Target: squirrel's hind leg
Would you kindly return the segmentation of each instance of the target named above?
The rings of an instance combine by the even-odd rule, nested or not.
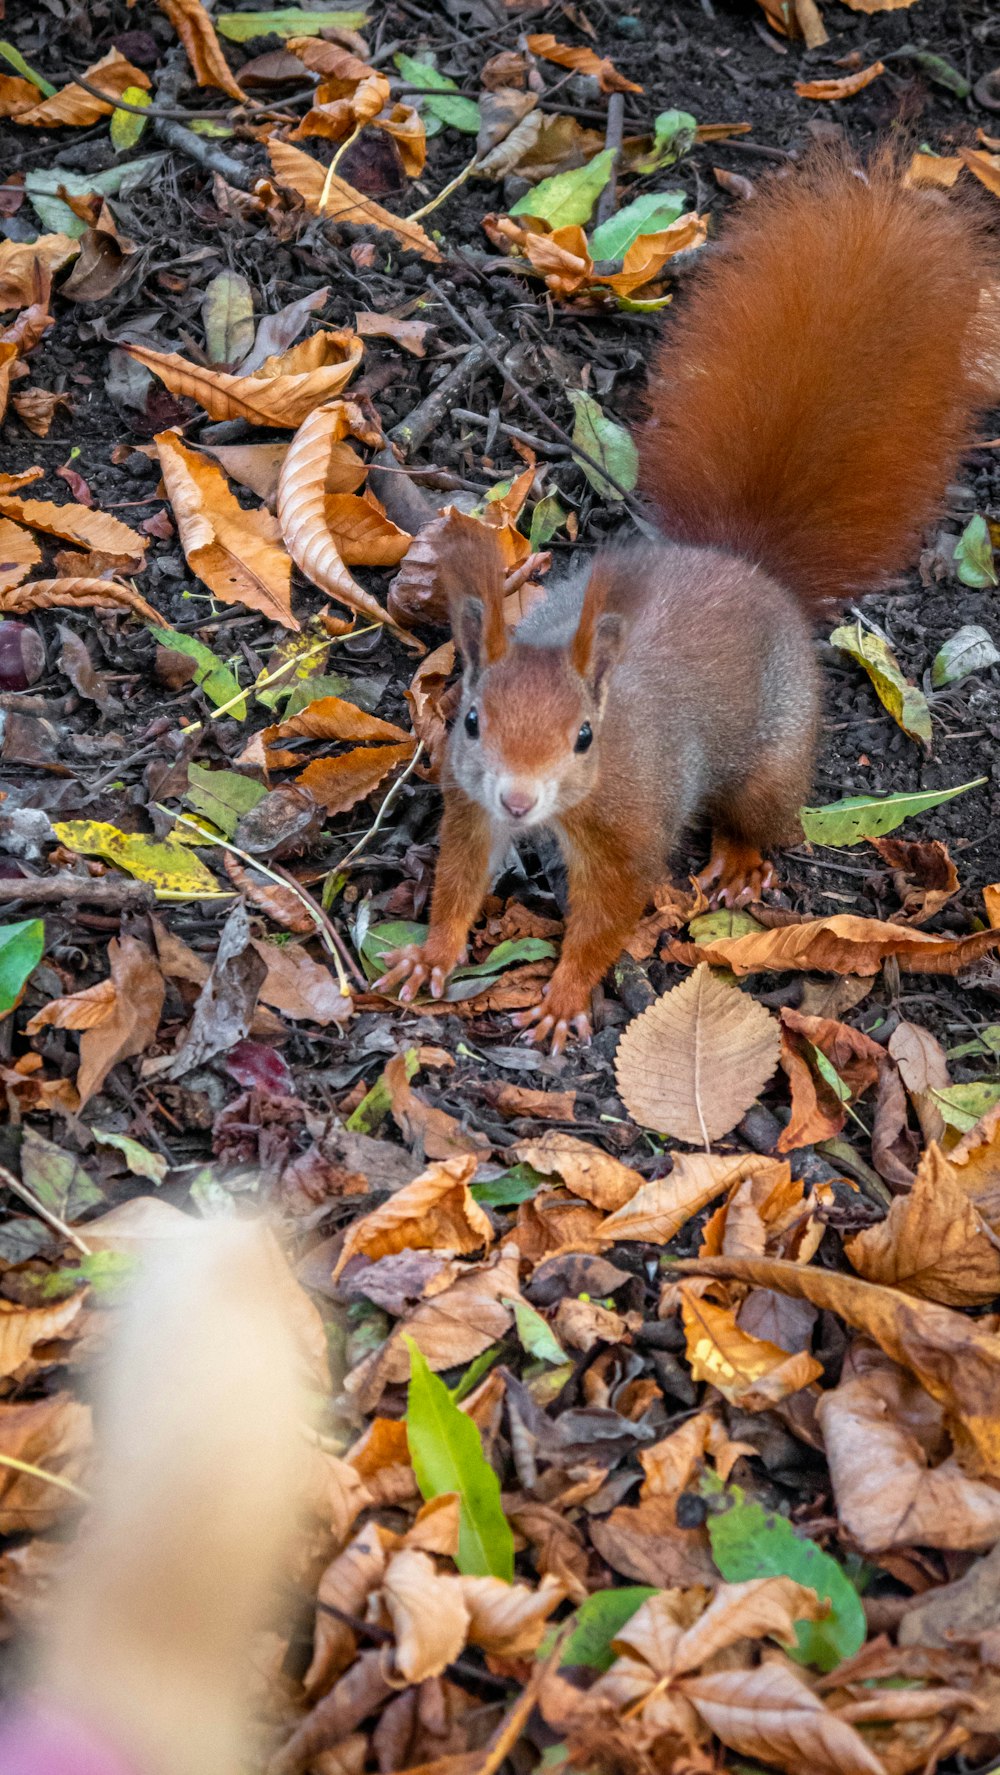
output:
[[[738,907],[757,899],[779,885],[773,864],[762,853],[800,839],[799,810],[808,793],[812,764],[811,755],[774,753],[760,760],[749,775],[714,795],[708,809],[712,822],[712,844],[709,862],[695,879],[714,905]]]

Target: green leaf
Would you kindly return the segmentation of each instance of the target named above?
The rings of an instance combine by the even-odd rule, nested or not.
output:
[[[502,1173],[499,1177],[470,1184],[470,1192],[476,1202],[485,1207],[502,1208],[516,1206],[534,1196],[539,1188],[549,1180],[527,1163],[520,1162]]]
[[[97,1302],[114,1302],[130,1282],[137,1267],[138,1260],[134,1254],[121,1251],[100,1250],[81,1257],[76,1263],[53,1270],[43,1279],[42,1294],[48,1297],[61,1295],[65,1289],[85,1282],[91,1289]]]
[[[665,230],[683,214],[687,200],[686,193],[682,190],[642,194],[595,229],[589,243],[591,254],[595,260],[618,260],[623,258],[629,246],[641,235],[651,235]]]
[[[575,1626],[562,1652],[561,1666],[587,1666],[601,1672],[608,1670],[615,1659],[612,1643],[620,1631],[644,1603],[659,1592],[652,1586],[623,1586],[597,1591],[588,1596],[575,1612]],[[542,1656],[545,1650],[544,1644],[537,1655]]]
[[[57,89],[27,63],[21,53],[8,41],[0,39],[0,56],[21,76],[34,85],[44,97],[52,97]]]
[[[547,543],[566,522],[567,515],[556,494],[548,494],[537,502],[532,512],[529,536],[529,545],[533,552],[544,549]]]
[[[29,976],[41,960],[44,950],[45,931],[43,919],[33,919],[0,926],[0,1017],[5,1017],[16,1007]]]
[[[931,1088],[928,1093],[939,1110],[947,1125],[964,1134],[973,1128],[981,1118],[1000,1101],[1000,1080],[986,1080],[937,1088]]]
[[[507,1299],[502,1303],[513,1309],[514,1313],[518,1338],[526,1352],[538,1360],[555,1365],[567,1363],[569,1358],[545,1319],[526,1301]]]
[[[635,486],[638,473],[638,451],[629,433],[618,423],[607,416],[594,398],[581,390],[571,390],[568,394],[576,413],[572,442],[597,461],[618,484],[614,485],[589,462],[578,456],[574,458],[595,490],[608,500],[619,500],[622,496],[619,487],[629,491]]]
[[[478,103],[459,94],[457,82],[442,73],[429,61],[420,60],[400,51],[393,58],[397,69],[407,84],[424,92],[428,89],[447,88],[449,93],[454,90],[457,96],[453,98],[432,89],[421,101],[421,106],[442,122],[467,134],[477,134],[480,126],[480,114]]]
[[[483,962],[457,967],[451,977],[451,983],[474,982],[496,976],[506,967],[551,958],[557,953],[555,945],[544,939],[526,937],[504,941],[497,945]],[[376,978],[382,971],[382,958],[386,952],[412,944],[422,944],[427,935],[427,925],[408,921],[393,921],[368,928],[359,953],[368,979]],[[475,995],[466,990],[455,995],[460,998]]]
[[[344,1124],[349,1131],[371,1135],[377,1132],[391,1111],[391,1094],[383,1073],[368,1091]],[[419,1065],[417,1049],[411,1048],[405,1051],[404,1060],[406,1077],[409,1081],[415,1076]]]
[[[55,195],[61,186],[72,196],[84,196],[95,192],[103,196],[128,195],[148,180],[165,159],[164,154],[153,154],[109,169],[105,172],[83,175],[59,166],[29,171],[26,175],[24,189],[43,226],[50,231],[61,232],[75,239],[81,238],[86,231],[87,223]]]
[[[699,915],[690,920],[688,929],[692,940],[700,943],[741,936],[758,932],[763,928],[759,922],[743,910],[719,910]]]
[[[1000,654],[987,630],[980,625],[972,624],[962,627],[946,640],[933,661],[931,671],[931,683],[934,688],[940,688],[959,681],[970,674],[1000,662]]]
[[[933,82],[963,100],[968,97],[972,89],[969,79],[944,58],[928,50],[909,45],[896,52],[919,67]]]
[[[412,921],[394,920],[374,926],[370,926],[362,942],[359,954],[367,977],[374,980],[383,970],[382,959],[386,952],[413,944],[423,944],[428,932],[428,925]]]
[[[830,635],[830,642],[861,665],[870,679],[881,702],[897,723],[911,737],[930,746],[932,736],[930,710],[922,691],[906,679],[893,652],[881,637],[864,629],[859,621],[836,629]]]
[[[232,137],[235,133],[233,129],[223,124],[206,118],[192,120],[189,126],[193,132],[206,138],[219,139],[226,139]]]
[[[284,37],[301,35],[314,36],[331,27],[360,30],[367,21],[367,13],[359,10],[315,11],[292,7],[269,11],[228,13],[215,16],[214,22],[218,31],[230,41],[245,42],[271,33]]]
[[[254,779],[226,769],[213,770],[192,762],[188,767],[189,785],[183,799],[194,811],[203,815],[227,838],[232,839],[240,819],[267,795],[266,788]]]
[[[584,165],[542,180],[515,203],[509,212],[511,216],[527,215],[548,222],[553,229],[573,224],[584,224],[590,219],[595,203],[608,182],[614,161],[614,150],[604,149]]]
[[[894,830],[906,820],[971,790],[985,785],[989,779],[982,777],[949,789],[907,792],[882,797],[870,796],[848,797],[838,802],[815,808],[803,807],[799,811],[804,836],[808,841],[837,847],[853,845],[873,837],[884,835]]]
[[[104,1131],[94,1128],[92,1132],[98,1144],[112,1148],[120,1152],[125,1159],[129,1169],[133,1174],[147,1179],[157,1186],[163,1184],[168,1168],[168,1162],[165,1156],[153,1152],[131,1137],[118,1133]]]
[[[228,268],[212,278],[206,287],[202,302],[202,317],[205,330],[206,350],[210,363],[217,366],[237,366],[252,348],[255,332],[253,292],[247,278]]]
[[[87,1210],[105,1202],[103,1193],[84,1168],[78,1157],[38,1133],[29,1125],[24,1128],[20,1154],[22,1180],[48,1209],[64,1220],[73,1221]]]
[[[990,1024],[983,1027],[978,1037],[948,1049],[947,1054],[949,1059],[962,1058],[972,1055],[985,1055],[1000,1056],[1000,1024]]]
[[[230,668],[218,659],[211,649],[193,635],[171,629],[147,625],[160,645],[191,659],[195,665],[194,679],[215,707],[231,705],[226,712],[239,721],[246,718],[247,706],[240,684]]]
[[[955,547],[954,558],[957,564],[957,577],[964,584],[975,589],[984,589],[998,583],[989,528],[984,517],[977,513],[967,525]]]
[[[654,120],[652,149],[635,164],[635,170],[643,174],[649,174],[675,162],[689,151],[694,142],[697,123],[694,115],[678,110],[668,110],[658,114]]]
[[[117,153],[127,150],[137,145],[149,119],[117,107],[112,114],[110,125],[111,142]],[[130,105],[148,107],[151,102],[150,93],[141,87],[129,86],[120,95]]]
[[[421,1494],[427,1501],[446,1493],[458,1493],[461,1507],[458,1550],[455,1561],[461,1573],[484,1576],[493,1575],[512,1583],[514,1570],[513,1535],[503,1509],[498,1477],[483,1453],[481,1437],[475,1422],[456,1406],[445,1383],[431,1371],[422,1352],[411,1337],[405,1336],[411,1365],[406,1417],[407,1436],[412,1464]]]
[[[450,1389],[450,1395],[456,1406],[473,1391],[481,1379],[497,1361],[502,1349],[502,1344],[497,1343],[480,1353],[469,1365],[454,1388]]]
[[[474,964],[463,964],[455,969],[452,978],[456,980],[489,978],[495,976],[509,966],[534,962],[553,957],[557,954],[556,946],[548,940],[534,937],[526,937],[518,939],[508,939],[496,945],[482,962]]]
[[[769,1576],[786,1576],[811,1589],[829,1605],[829,1613],[822,1621],[797,1623],[797,1646],[788,1654],[798,1662],[813,1665],[825,1673],[859,1650],[867,1637],[866,1617],[858,1594],[838,1563],[811,1540],[798,1536],[785,1518],[766,1513],[758,1502],[745,1502],[739,1488],[730,1488],[737,1501],[721,1514],[710,1514],[707,1523],[715,1564],[726,1581],[738,1583]]]

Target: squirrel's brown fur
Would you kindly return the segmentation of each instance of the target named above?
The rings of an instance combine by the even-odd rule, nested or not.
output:
[[[562,955],[544,999],[524,1017],[561,1045],[571,1024],[584,1032],[590,991],[616,957],[658,882],[683,825],[700,812],[712,817],[716,841],[706,881],[730,904],[760,892],[770,878],[759,851],[794,838],[812,770],[819,701],[809,616],[824,604],[875,584],[907,564],[944,491],[987,393],[976,363],[984,340],[977,311],[994,263],[978,222],[957,205],[907,188],[886,154],[864,172],[830,156],[765,187],[732,224],[664,338],[651,368],[647,418],[637,432],[643,486],[669,540],[599,553],[586,586],[553,586],[510,636],[503,627],[500,570],[491,534],[481,526],[478,561],[468,525],[439,555],[466,673],[443,776],[445,812],[428,941],[393,958],[386,982],[403,981],[406,998],[425,980],[440,997],[495,868],[516,831],[547,824],[559,836],[569,871],[569,915]]]

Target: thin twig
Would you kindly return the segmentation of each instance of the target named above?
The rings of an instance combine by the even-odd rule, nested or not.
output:
[[[326,916],[312,898],[292,877],[285,877],[256,857],[235,846],[221,835],[207,835],[201,825],[187,816],[156,803],[156,809],[166,816],[198,833],[204,845],[224,849],[281,887],[289,889],[299,899],[315,926],[324,946],[333,959],[342,997],[352,997],[349,984],[337,945],[330,937]]]
[[[114,910],[130,907],[141,908],[154,905],[155,895],[151,884],[118,876],[91,877],[73,875],[66,872],[47,877],[0,880],[0,906],[16,901],[40,905],[67,902],[81,902]]]
[[[39,1199],[29,1187],[25,1185],[5,1166],[0,1163],[0,1185],[7,1188],[17,1195],[43,1220],[56,1232],[79,1250],[83,1256],[92,1256],[92,1250],[78,1234],[64,1221],[44,1204]]]
[[[565,1622],[544,1662],[536,1664],[525,1686],[502,1722],[475,1775],[494,1775],[518,1740],[536,1703],[542,1686],[551,1673],[558,1668],[566,1644],[573,1629],[573,1621]]]
[[[84,1502],[89,1502],[89,1494],[71,1481],[37,1466],[13,1456],[0,1453],[0,1465],[42,1481],[67,1492]]]
[[[328,201],[333,178],[337,167],[345,154],[357,139],[363,127],[361,123],[357,123],[354,128],[336,150],[327,169],[319,203],[319,212],[324,213]]]
[[[349,866],[364,850],[370,840],[376,835],[383,825],[385,817],[395,802],[405,782],[411,777],[425,750],[424,741],[419,741],[412,758],[405,769],[391,786],[382,803],[370,828],[345,856],[330,870],[327,879],[336,875]]]
[[[513,375],[509,368],[492,348],[483,341],[480,336],[434,281],[428,278],[426,287],[447,310],[453,321],[466,336],[479,345],[482,351],[504,377],[508,385],[521,402],[540,419],[561,442],[568,445],[574,457],[596,470],[604,481],[616,491],[633,515],[641,519],[642,514],[630,493],[607,467],[574,441],[568,432],[547,413],[545,409]]]
[[[617,178],[621,156],[624,120],[624,93],[613,91],[609,98],[605,142],[605,150],[612,150],[613,156],[609,178],[598,199],[595,220],[599,227],[615,213],[617,194]]]
[[[470,161],[439,193],[420,208],[405,218],[407,222],[414,223],[422,219],[436,209],[451,195],[464,184],[479,165],[478,151]]]

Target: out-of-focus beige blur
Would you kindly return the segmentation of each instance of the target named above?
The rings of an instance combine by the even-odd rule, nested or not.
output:
[[[251,1647],[256,1630],[276,1623],[276,1595],[296,1524],[307,1458],[305,1398],[289,1315],[289,1280],[276,1244],[263,1223],[192,1225],[191,1232],[145,1263],[119,1325],[96,1399],[99,1458],[90,1509],[47,1615],[46,1635],[27,1676],[40,1701],[68,1707],[118,1748],[145,1775],[235,1775],[244,1748]]]

